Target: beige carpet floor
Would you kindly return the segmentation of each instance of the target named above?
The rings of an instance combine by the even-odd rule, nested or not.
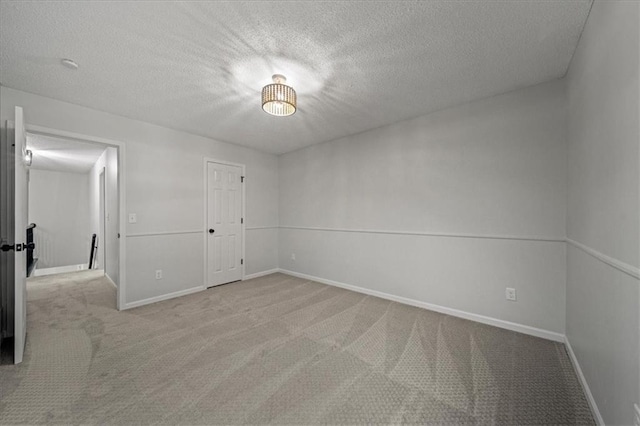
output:
[[[587,403],[562,343],[561,344],[280,274],[213,288],[203,292],[122,312],[115,311],[115,290],[104,278],[91,271],[32,279],[28,286],[28,332],[25,362],[18,366],[0,366],[0,424],[402,424],[594,424]]]

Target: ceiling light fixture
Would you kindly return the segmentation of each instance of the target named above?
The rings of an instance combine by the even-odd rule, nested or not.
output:
[[[297,96],[295,90],[286,84],[286,77],[279,74],[272,75],[273,83],[263,87],[262,92],[262,108],[267,113],[276,116],[289,116],[295,113],[297,108]]]
[[[32,162],[33,154],[31,150],[25,150],[24,155],[24,162],[26,166],[31,166],[32,164]]]
[[[66,58],[61,60],[62,65],[72,70],[76,70],[79,68],[78,64],[74,61],[70,59],[66,59]]]

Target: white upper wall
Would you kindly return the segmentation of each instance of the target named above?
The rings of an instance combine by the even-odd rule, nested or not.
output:
[[[36,247],[33,256],[38,258],[37,269],[75,265],[88,264],[91,239],[89,224],[90,217],[89,208],[89,175],[85,173],[72,173],[32,169],[30,173],[29,190],[29,223],[35,223],[34,240]]]
[[[640,263],[640,249],[637,238],[640,234],[639,185],[640,179],[638,158],[640,147],[638,65],[638,15],[636,2],[613,1],[609,6],[596,2],[568,74],[569,130],[569,138],[568,209],[568,237],[621,261],[637,267]]]
[[[202,162],[204,156],[241,163],[247,165],[247,213],[246,222],[248,226],[270,226],[278,223],[277,193],[277,159],[275,155],[175,130],[24,92],[1,86],[2,120],[12,119],[15,105],[24,107],[27,124],[31,124],[119,141],[126,144],[128,166],[126,195],[129,211],[138,213],[138,224],[128,226],[128,232],[137,232],[197,229],[203,224],[203,195]]]
[[[567,234],[570,241],[567,248],[567,304],[566,333],[605,424],[630,425],[634,423],[634,404],[640,404],[640,283],[638,279],[640,248],[640,98],[640,3],[633,1],[595,1],[567,76],[568,96],[568,197]]]
[[[564,81],[555,81],[463,105],[334,141],[305,148],[280,157],[280,223],[279,254],[280,268],[435,305],[532,327],[556,334],[546,336],[556,338],[565,332],[565,307],[566,104]],[[515,287],[518,293],[518,302],[505,301],[505,287]]]
[[[284,226],[300,226],[446,233],[549,237],[563,239],[565,235],[565,171],[566,163],[564,81],[555,81],[438,112],[331,142],[314,146],[280,156],[280,224]]]

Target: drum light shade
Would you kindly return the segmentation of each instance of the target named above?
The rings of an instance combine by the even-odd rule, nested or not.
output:
[[[286,78],[282,75],[276,74],[272,76],[273,80],[273,84],[270,84],[263,87],[262,92],[262,109],[269,114],[276,116],[289,116],[295,113],[297,108],[297,98],[295,90],[286,84]]]

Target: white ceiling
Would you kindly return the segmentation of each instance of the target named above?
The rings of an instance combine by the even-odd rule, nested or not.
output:
[[[105,146],[90,144],[72,140],[62,139],[33,134],[27,134],[27,149],[31,150],[33,154],[31,169],[35,169],[77,173],[88,173],[105,150]]]
[[[591,0],[535,1],[495,1],[363,2],[359,1],[313,2],[0,2],[0,80],[3,85],[269,152],[281,153],[417,116],[457,104],[558,78],[565,74],[590,8]],[[260,108],[260,90],[276,72],[284,74],[298,93],[299,110],[292,117],[278,118],[267,115]],[[61,66],[60,58],[71,58],[81,66],[76,72]]]

